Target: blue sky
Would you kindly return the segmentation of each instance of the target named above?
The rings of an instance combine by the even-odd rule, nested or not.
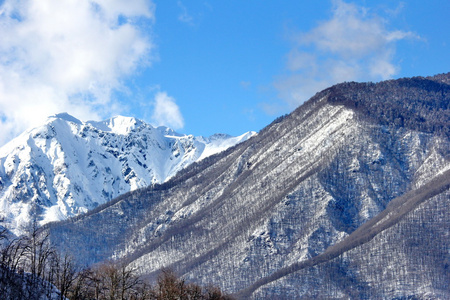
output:
[[[341,81],[377,81],[393,78],[433,75],[450,71],[449,49],[450,39],[450,2],[441,0],[419,1],[343,1],[339,0],[309,1],[192,1],[101,0],[58,1],[0,0],[0,137],[1,145],[28,127],[40,124],[50,115],[65,111],[82,120],[102,120],[118,114],[140,118],[155,125],[166,125],[183,133],[207,136],[218,132],[237,135],[250,130],[258,131],[278,116],[289,112],[322,89]]]

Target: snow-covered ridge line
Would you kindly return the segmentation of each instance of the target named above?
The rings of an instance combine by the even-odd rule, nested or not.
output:
[[[162,183],[170,178],[183,168],[206,157],[224,150],[257,134],[249,132],[237,137],[220,134],[207,137],[180,134],[164,126],[156,128],[136,118],[118,116],[99,122],[93,121],[83,122],[66,113],[62,113],[49,117],[43,125],[29,130],[0,148],[0,224],[19,234],[35,219],[41,224],[60,220],[85,212],[126,192],[155,183]]]

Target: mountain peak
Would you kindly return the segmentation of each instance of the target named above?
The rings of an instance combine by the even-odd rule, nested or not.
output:
[[[172,129],[168,127],[164,126],[158,126],[156,129],[162,134],[165,136],[171,136],[180,137],[184,135],[176,132]]]
[[[98,122],[94,121],[89,121],[87,123],[103,131],[106,131],[122,135],[126,135],[133,130],[145,124],[144,122],[140,120],[133,117],[127,117],[119,115],[106,120]]]
[[[163,183],[183,168],[205,157],[219,152],[242,141],[241,137],[224,137],[212,143],[190,135],[179,134],[166,127],[160,127],[156,129],[149,124],[133,117],[116,116],[100,122],[93,121],[83,122],[67,113],[60,113],[50,117],[45,124],[29,130],[0,148],[0,215],[0,226],[4,225],[15,233],[21,233],[21,226],[27,226],[34,217],[42,224],[67,218],[90,210],[124,193],[156,183]]]
[[[138,119],[133,117],[129,117],[118,115],[102,121],[91,121],[83,122],[71,115],[66,112],[62,112],[49,117],[49,120],[59,119],[67,122],[71,122],[80,125],[85,124],[89,124],[98,129],[102,131],[111,132],[116,134],[125,135],[137,128],[145,124],[144,122]]]
[[[76,118],[66,112],[62,112],[64,113],[59,113],[49,117],[49,119],[55,118],[57,119],[61,119],[65,121],[72,122],[78,124],[82,124],[82,122]]]

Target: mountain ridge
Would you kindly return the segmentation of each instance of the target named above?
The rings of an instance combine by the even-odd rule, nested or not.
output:
[[[164,126],[156,128],[136,118],[117,116],[101,122],[89,121],[83,122],[66,113],[61,113],[48,118],[44,125],[29,130],[0,148],[0,202],[2,223],[18,235],[35,219],[39,224],[60,220],[83,213],[128,191],[166,180],[188,165],[249,138],[256,133],[249,132],[237,137],[225,135],[216,135],[209,138],[180,134]]]
[[[245,291],[260,280],[298,263],[305,263],[344,241],[370,221],[407,194],[430,186],[437,175],[447,176],[450,169],[450,142],[445,133],[450,124],[448,107],[430,106],[430,110],[420,110],[427,97],[433,98],[437,93],[429,89],[430,79],[415,78],[368,84],[344,83],[319,93],[292,113],[277,119],[251,139],[185,169],[166,183],[134,191],[118,198],[98,211],[62,223],[49,225],[46,229],[60,250],[77,249],[76,257],[85,265],[109,259],[121,259],[141,269],[142,274],[152,277],[162,268],[170,266],[187,279],[206,284],[212,281],[231,293]],[[436,279],[432,288],[427,290],[432,295],[440,295],[445,279],[445,259],[449,258],[439,250],[449,246],[447,240],[435,241],[427,240],[428,245],[422,245],[419,237],[414,242],[440,255],[430,256],[422,264],[409,254],[412,250],[405,237],[404,248],[397,249],[394,241],[397,232],[409,232],[416,223],[442,236],[449,218],[435,221],[429,216],[437,202],[440,214],[444,214],[449,198],[448,184],[432,198],[416,198],[423,204],[411,205],[412,211],[406,212],[407,217],[396,219],[393,225],[358,247],[347,250],[353,261],[377,265],[392,262],[405,272],[396,275],[406,281],[390,280],[381,273],[372,274],[353,265],[342,255],[322,264],[308,267],[253,289],[245,295],[253,298],[276,297],[289,299],[303,297],[371,297],[390,298],[414,295],[414,283],[426,284],[426,278],[418,274],[429,274],[431,264],[442,264],[430,276]],[[366,110],[358,110],[351,106],[347,97],[333,98],[331,91],[352,87],[347,93],[352,95],[363,85],[374,87],[371,91],[363,88],[352,101],[357,104],[366,98],[373,99]],[[401,101],[395,95],[407,89],[412,100],[403,107],[394,105],[387,115],[369,117],[389,103]],[[379,237],[390,239],[393,244],[383,245],[401,251],[408,260],[399,260],[394,254],[381,252]],[[430,128],[420,122],[395,122],[396,117],[413,113],[434,124]],[[358,254],[359,249],[373,249],[380,261]],[[449,103],[448,86],[442,85],[439,103]],[[326,275],[327,271],[338,272],[336,278]],[[378,287],[375,295],[368,283]],[[408,263],[419,271],[408,271]],[[318,286],[324,279],[327,289]],[[403,294],[392,294],[398,288]],[[309,281],[296,274],[304,274]],[[353,294],[346,289],[356,289]]]

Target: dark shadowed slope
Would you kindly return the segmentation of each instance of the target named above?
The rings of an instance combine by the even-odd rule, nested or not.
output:
[[[122,259],[140,267],[143,273],[152,276],[163,267],[172,267],[181,275],[202,284],[215,283],[231,293],[249,288],[255,295],[290,294],[303,288],[316,290],[325,297],[328,290],[315,289],[315,276],[324,276],[316,267],[325,266],[332,257],[339,258],[363,241],[370,244],[380,236],[377,225],[375,239],[363,225],[384,211],[392,200],[433,185],[433,178],[450,169],[449,112],[449,86],[441,81],[419,78],[414,78],[370,84],[347,83],[335,86],[321,92],[289,115],[278,119],[253,138],[223,153],[191,166],[167,183],[127,194],[84,216],[48,227],[54,242],[61,248],[73,253],[82,264],[90,264],[109,258]],[[297,273],[272,281],[294,266],[301,266],[324,258],[325,263],[307,268],[316,270],[306,275],[310,280],[298,279]],[[344,287],[351,285],[352,276],[345,285],[334,284],[329,289],[345,295]],[[369,293],[365,286],[380,274],[375,272],[375,277],[360,278],[361,289]],[[335,265],[342,272],[348,272],[347,266]],[[415,278],[417,282],[425,284],[426,278]],[[381,285],[391,282],[381,277]],[[424,268],[429,267],[428,261],[424,260]],[[438,294],[437,290],[430,288],[431,293]],[[406,250],[405,258],[411,254]]]

